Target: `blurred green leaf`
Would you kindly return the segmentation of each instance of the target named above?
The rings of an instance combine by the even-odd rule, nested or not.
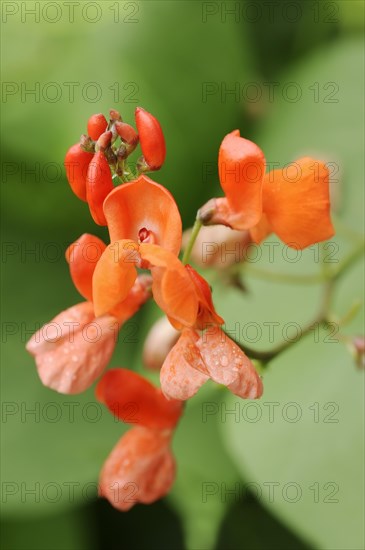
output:
[[[94,544],[93,535],[87,522],[89,518],[85,509],[71,508],[67,511],[63,511],[53,515],[34,517],[26,519],[19,517],[15,520],[4,521],[1,525],[1,532],[2,548],[9,550],[75,550],[86,549],[90,550],[96,548]]]

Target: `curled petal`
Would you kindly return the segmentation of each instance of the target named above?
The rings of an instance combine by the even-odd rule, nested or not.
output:
[[[180,418],[182,411],[181,402],[177,401],[170,401],[165,398],[160,389],[155,387],[147,380],[135,372],[125,369],[111,369],[105,374],[98,384],[96,391],[97,398],[107,406],[112,413],[124,422],[141,425],[153,429],[160,429],[173,428]]]
[[[117,333],[119,326],[117,320],[111,316],[105,316],[95,319],[92,302],[82,302],[62,312],[33,335],[27,344],[27,351],[35,357],[38,373],[44,385],[61,393],[68,394],[80,393],[88,388],[100,375],[107,365],[111,357],[115,346]]]
[[[99,495],[108,499],[111,504],[120,511],[126,511],[133,507],[137,502],[149,504],[165,496],[169,491],[174,481],[175,475],[175,462],[169,447],[171,431],[156,431],[136,425],[122,437],[114,448],[104,464],[99,479]]]
[[[141,230],[147,230],[151,235],[152,242],[161,246],[177,255],[180,251],[182,235],[182,223],[176,203],[169,191],[146,176],[142,175],[136,180],[118,187],[107,197],[104,203],[104,211],[110,235],[111,242],[122,239],[131,239],[138,242]]]
[[[242,230],[247,229],[258,223],[262,213],[262,188],[265,171],[265,158],[263,153],[257,145],[250,141],[241,137],[239,131],[235,130],[229,134],[224,138],[220,147],[218,160],[219,174],[221,186],[225,193],[231,210],[239,215],[240,222],[231,227]]]
[[[108,246],[105,250],[96,266],[93,276],[93,299],[95,310],[95,315],[99,316],[111,311],[126,298],[136,279],[137,273],[135,266],[139,259],[138,252],[138,245],[132,241],[124,240],[119,240]]]
[[[196,344],[200,352],[210,377],[217,383],[225,385],[235,394],[243,398],[255,399],[260,397],[263,391],[261,379],[257,373],[254,366],[250,360],[238,346],[217,326],[213,326],[205,331],[199,340]]]
[[[264,187],[264,211],[272,229],[288,246],[298,249],[302,249],[315,243],[328,239],[334,235],[334,229],[331,222],[330,215],[329,184],[329,172],[325,164],[308,157],[298,160],[282,170],[275,170],[268,173],[265,178]]]
[[[139,250],[142,259],[150,263],[153,280],[152,291],[156,302],[159,306],[168,316],[184,326],[192,326],[195,324],[198,312],[198,300],[194,285],[185,267],[174,254],[156,245],[141,243]]]
[[[186,268],[194,284],[199,303],[199,314],[195,327],[204,330],[208,324],[223,324],[224,320],[216,313],[212,299],[211,289],[207,281],[194,270],[190,265],[186,265]]]
[[[161,388],[166,397],[170,399],[176,399],[184,401],[192,397],[209,378],[208,373],[196,344],[199,338],[195,331],[187,329],[183,331],[178,341],[169,353],[164,362],[160,372],[160,376]]]
[[[66,251],[66,259],[69,265],[71,277],[75,286],[82,296],[92,302],[92,277],[97,263],[105,249],[106,245],[98,238],[89,234],[83,234],[80,238],[69,246]]]

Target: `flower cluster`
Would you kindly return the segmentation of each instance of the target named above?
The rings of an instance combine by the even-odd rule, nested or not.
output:
[[[86,135],[68,150],[65,159],[67,179],[76,196],[87,203],[94,223],[107,227],[110,240],[107,244],[91,234],[83,234],[65,251],[72,281],[84,300],[62,312],[31,337],[26,349],[34,356],[40,378],[44,385],[61,393],[72,394],[83,392],[97,380],[96,397],[117,417],[128,423],[123,411],[127,403],[135,403],[137,413],[131,422],[136,425],[122,437],[104,464],[100,479],[100,493],[120,510],[127,510],[136,502],[150,503],[166,494],[174,481],[175,463],[169,447],[172,435],[183,411],[183,402],[191,398],[209,378],[242,398],[255,399],[262,395],[262,382],[252,362],[238,345],[227,336],[222,327],[224,321],[215,310],[210,285],[188,262],[189,253],[185,253],[183,262],[179,259],[182,243],[182,224],[178,208],[169,190],[146,176],[146,172],[158,170],[165,160],[166,149],[162,129],[156,117],[138,107],[135,114],[136,129],[123,121],[120,113],[112,109],[108,122],[102,114],[92,115],[88,122]],[[209,200],[198,212],[198,226],[220,224],[235,230],[232,234],[243,242],[260,241],[273,231],[287,244],[300,248],[330,237],[333,231],[329,215],[328,171],[324,164],[307,158],[296,161],[301,175],[293,185],[278,170],[265,174],[265,158],[260,148],[234,131],[223,139],[219,154],[219,176],[226,197]],[[165,315],[152,329],[146,341],[143,355],[145,364],[160,371],[161,389],[154,387],[148,380],[126,368],[112,369],[103,374],[111,359],[120,329],[149,299],[153,299]],[[143,153],[133,169],[127,159],[139,144]],[[135,498],[131,503],[126,497],[129,482],[136,487]],[[192,250],[197,233],[193,231],[187,250]],[[311,167],[316,162],[317,172]]]

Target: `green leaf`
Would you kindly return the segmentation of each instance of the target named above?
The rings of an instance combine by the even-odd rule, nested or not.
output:
[[[342,336],[363,333],[364,319],[359,314],[339,332],[336,324],[330,329],[316,330],[272,362],[264,375],[264,396],[260,402],[242,402],[232,396],[228,398],[228,406],[238,410],[237,419],[228,416],[221,424],[221,431],[226,443],[226,447],[245,480],[255,483],[259,498],[273,513],[316,548],[363,548],[364,484],[363,459],[363,377],[341,340]],[[338,209],[343,223],[358,233],[363,225],[363,210],[361,197],[363,193],[363,118],[359,111],[364,90],[358,83],[357,64],[363,57],[361,41],[356,39],[341,42],[323,50],[283,76],[282,83],[294,82],[302,92],[302,98],[293,104],[282,97],[273,106],[272,113],[260,130],[257,140],[269,160],[283,164],[307,154],[339,164],[340,198]],[[300,325],[313,317],[321,298],[321,286],[284,284],[260,280],[252,274],[248,280],[251,294],[234,302],[232,293],[218,294],[232,323],[238,317],[241,323],[255,320],[263,330],[265,321],[279,321],[277,340],[271,341],[267,330],[255,345],[260,349],[267,348],[284,339],[280,331],[284,323],[296,322]],[[338,317],[343,316],[362,295],[364,273],[362,264],[358,259],[336,284],[331,310]],[[299,268],[305,274],[319,269],[307,251],[295,267],[277,256],[272,265],[266,261],[265,268],[295,274]],[[337,267],[358,243],[356,239],[338,235],[333,241],[337,247],[333,264],[329,263],[328,268]],[[319,102],[315,100],[311,86],[319,84]],[[334,95],[336,103],[329,102],[328,92],[338,90]],[[336,88],[324,88],[331,81]]]

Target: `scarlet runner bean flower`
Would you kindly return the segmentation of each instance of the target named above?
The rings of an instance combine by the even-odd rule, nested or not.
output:
[[[208,283],[190,266],[185,266],[194,284],[199,303],[199,312],[193,327],[182,327],[181,336],[167,356],[162,366],[160,374],[161,388],[167,398],[185,400],[193,396],[207,380],[211,379],[217,383],[224,385],[235,394],[243,398],[255,399],[261,397],[263,389],[261,380],[249,358],[245,354],[219,327],[224,321],[215,311]]]
[[[136,502],[150,503],[166,494],[172,485],[175,472],[175,462],[170,450],[170,444],[174,429],[182,413],[183,401],[192,396],[209,378],[228,387],[235,394],[245,398],[258,398],[262,393],[262,383],[251,362],[236,344],[227,337],[220,327],[224,321],[215,311],[209,285],[195,270],[178,259],[182,238],[182,223],[176,203],[167,189],[138,172],[134,173],[128,166],[126,159],[139,140],[144,158],[139,162],[140,171],[157,170],[164,162],[166,151],[162,129],[155,117],[138,107],[136,113],[137,134],[132,127],[122,122],[119,112],[111,110],[109,124],[102,115],[93,115],[88,122],[88,136],[82,136],[80,144],[69,150],[64,161],[67,167],[75,158],[80,162],[76,174],[67,173],[71,187],[79,197],[88,202],[93,219],[97,224],[108,226],[111,243],[107,246],[96,237],[86,233],[66,250],[72,280],[85,301],[63,312],[34,335],[27,345],[28,351],[35,356],[38,372],[44,384],[62,393],[77,393],[86,389],[99,377],[112,356],[117,331],[150,296],[150,291],[174,328],[174,337],[165,349],[166,357],[161,369],[161,390],[154,387],[140,376],[125,369],[111,370],[104,375],[97,387],[97,396],[120,420],[137,425],[122,437],[104,464],[100,478],[100,492],[118,509],[127,510]],[[262,184],[258,183],[253,189],[243,188],[244,203],[250,207],[249,223],[245,220],[243,230],[261,221],[260,198]],[[251,158],[265,162],[256,145],[249,145]],[[126,417],[126,406],[132,402],[136,405],[134,418]],[[135,498],[130,500],[130,483],[134,484],[136,491]],[[138,273],[137,269],[149,269],[152,276]],[[240,213],[234,212],[234,221],[240,224]],[[234,155],[242,155],[241,143]],[[114,189],[113,179],[123,185]],[[122,141],[120,146],[115,145],[119,136]]]
[[[220,182],[225,194],[224,198],[211,199],[200,210],[199,216],[205,225],[222,224],[237,230],[249,230],[254,241],[260,242],[273,231],[290,247],[302,249],[313,244],[330,238],[335,233],[330,218],[329,185],[329,171],[324,163],[308,157],[301,158],[284,170],[274,170],[265,174],[265,158],[260,148],[252,142],[241,137],[239,131],[235,130],[224,138],[220,147],[218,161]]]
[[[105,462],[100,475],[99,486],[99,495],[107,498],[114,507],[122,511],[128,510],[138,502],[149,504],[162,497],[169,492],[175,477],[175,461],[170,449],[170,444],[174,429],[182,413],[181,402],[166,399],[161,392],[141,376],[131,371],[119,368],[108,371],[99,382],[96,389],[97,398],[108,407],[115,416],[127,423],[136,425],[120,439]]]

